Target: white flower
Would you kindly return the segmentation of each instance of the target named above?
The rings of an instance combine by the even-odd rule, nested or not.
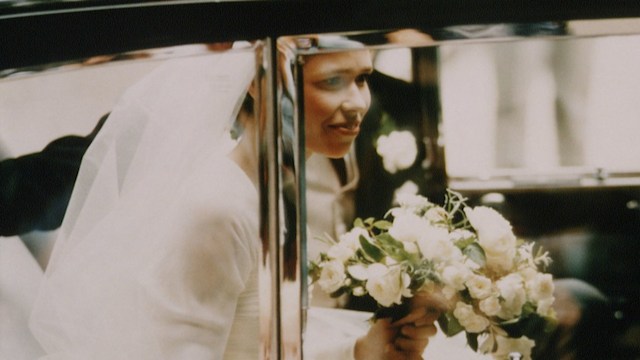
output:
[[[461,250],[449,240],[449,234],[446,228],[431,226],[427,226],[421,230],[420,238],[417,240],[418,246],[424,257],[435,261],[450,262],[454,262],[461,261],[463,257]]]
[[[442,223],[447,221],[449,217],[449,214],[443,208],[438,206],[435,206],[430,208],[426,211],[425,216],[430,222],[435,223]]]
[[[377,139],[376,152],[382,157],[384,168],[390,173],[394,174],[399,170],[403,170],[409,168],[415,161],[417,154],[417,147],[415,138],[410,131],[393,131],[388,135],[382,135]]]
[[[442,294],[444,295],[447,300],[451,300],[455,298],[458,293],[458,291],[454,288],[450,286],[446,285],[442,287]]]
[[[332,293],[339,289],[343,285],[346,278],[345,269],[343,263],[335,260],[324,263],[321,268],[321,271],[318,283],[322,290],[328,293]]]
[[[451,231],[449,235],[450,240],[453,242],[457,242],[457,241],[470,239],[475,237],[475,234],[468,230],[464,229],[456,229],[452,231]]]
[[[484,276],[474,274],[466,281],[466,285],[468,289],[471,296],[476,299],[484,299],[488,297],[492,294],[492,283],[490,279]]]
[[[537,276],[538,272],[535,268],[525,265],[525,266],[518,270],[518,275],[519,273],[525,282],[525,283],[531,281]]]
[[[528,266],[533,267],[535,266],[533,254],[533,243],[522,244],[519,248],[518,246],[517,252],[521,262],[526,263]]]
[[[363,236],[368,239],[371,239],[368,233],[364,228],[356,227],[346,233],[341,235],[339,239],[339,242],[335,244],[328,249],[327,254],[331,259],[335,259],[344,262],[348,259],[351,258],[360,247],[359,237]]]
[[[551,274],[541,273],[537,273],[532,279],[526,282],[526,287],[529,298],[536,302],[544,300],[553,297],[554,287],[553,279]]]
[[[347,268],[347,272],[355,279],[363,281],[368,279],[368,271],[366,267],[364,265],[360,264],[354,264],[356,265],[351,265]]]
[[[416,194],[412,194],[401,192],[397,199],[399,205],[403,208],[411,210],[414,212],[416,212],[427,207],[431,205],[431,204],[427,198],[421,195]]]
[[[404,249],[409,253],[415,254],[419,253],[419,249],[416,243],[410,242],[403,242]]]
[[[551,297],[538,301],[536,311],[539,315],[544,316],[550,316],[548,317],[554,316],[555,312],[555,311],[552,306],[554,303],[555,299],[554,297]]]
[[[502,318],[506,320],[513,318],[520,315],[522,311],[522,307],[526,301],[526,294],[522,277],[517,272],[506,276],[498,280],[496,284],[501,296],[504,300],[501,311],[498,315]]]
[[[457,290],[463,290],[467,281],[472,275],[469,269],[459,263],[447,266],[442,270],[442,278],[445,284]]]
[[[500,312],[501,308],[499,298],[495,294],[484,299],[479,302],[479,307],[482,312],[488,316],[495,316]]]
[[[366,294],[366,290],[362,287],[358,286],[359,287],[355,287],[352,292],[354,296],[364,296]]]
[[[497,351],[493,354],[495,359],[509,359],[509,353],[514,352],[520,353],[522,356],[522,360],[531,360],[531,350],[535,345],[535,341],[530,339],[525,336],[516,339],[500,336],[496,336],[497,344]]]
[[[463,209],[470,223],[477,231],[479,243],[485,252],[488,266],[496,270],[508,271],[512,268],[514,258],[516,254],[516,238],[512,230],[510,223],[505,219],[497,211],[488,207],[480,206],[472,209],[468,208]]]
[[[400,267],[394,267],[390,268],[378,263],[370,265],[367,269],[368,275],[368,279],[366,283],[366,289],[371,296],[381,305],[385,307],[389,307],[393,304],[401,304],[402,297],[411,297],[411,292],[408,287],[411,281],[409,275],[401,271]]]
[[[405,200],[403,199],[410,199],[415,198],[419,190],[418,186],[414,181],[408,180],[402,185],[394,191],[393,202],[395,204],[402,204]]]
[[[461,302],[457,302],[453,314],[459,322],[465,329],[467,331],[471,333],[479,333],[483,331],[490,325],[490,321],[486,318],[480,315],[476,314],[471,305]]]
[[[403,213],[396,217],[395,218],[391,227],[389,230],[389,234],[396,240],[404,242],[411,242],[415,243],[423,234],[429,230],[430,226],[426,220],[413,213]]]

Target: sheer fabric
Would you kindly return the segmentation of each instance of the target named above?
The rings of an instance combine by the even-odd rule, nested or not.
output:
[[[260,345],[257,268],[260,250],[258,209],[259,196],[250,178],[228,156],[228,132],[255,72],[255,57],[252,51],[226,53],[172,61],[159,67],[125,93],[85,155],[64,221],[32,312],[30,324],[33,333],[47,354],[42,359],[86,360],[203,359],[245,360],[258,358]],[[310,315],[310,336],[305,339],[305,358],[352,360],[355,338],[362,334],[344,329],[338,313],[334,322],[323,313],[320,320],[313,311]],[[331,325],[344,334],[338,343],[324,337]]]
[[[32,331],[47,353],[46,359],[256,359],[259,344],[256,272],[259,246],[257,191],[243,172],[224,156],[226,135],[255,71],[255,54],[249,50],[175,60],[161,66],[126,92],[87,152],[31,318]],[[225,347],[230,337],[237,338],[240,333],[246,342]]]

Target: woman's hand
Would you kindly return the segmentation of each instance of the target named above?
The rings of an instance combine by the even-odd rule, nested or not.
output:
[[[433,323],[426,323],[419,325],[412,323],[405,324],[400,326],[392,324],[389,319],[378,319],[372,325],[366,335],[357,340],[355,350],[355,360],[422,360],[422,354],[428,343],[429,338],[436,333],[436,329]]]
[[[371,326],[367,334],[357,340],[355,348],[355,360],[399,360],[406,359],[395,347],[394,342],[401,328],[392,326],[390,319],[377,319]]]
[[[387,319],[378,319],[371,327],[367,335],[359,339],[356,345],[356,359],[395,360],[417,360],[422,359],[422,355],[431,337],[437,333],[435,322],[443,312],[447,310],[447,302],[440,294],[429,292],[419,292],[410,299],[410,311],[406,316],[392,323]]]

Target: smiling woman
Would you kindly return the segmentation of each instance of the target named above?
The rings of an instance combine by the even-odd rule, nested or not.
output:
[[[315,55],[306,57],[303,67],[304,75],[305,108],[305,128],[306,146],[309,151],[308,156],[313,152],[326,153],[328,157],[337,158],[344,156],[348,151],[359,132],[361,122],[371,103],[371,96],[366,79],[373,69],[371,53],[367,50],[360,50],[340,53]]]

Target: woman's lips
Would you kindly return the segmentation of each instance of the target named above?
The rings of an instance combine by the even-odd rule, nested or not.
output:
[[[351,136],[355,136],[359,134],[360,128],[360,122],[353,122],[349,123],[333,124],[328,126],[329,128],[330,129],[341,134]]]

